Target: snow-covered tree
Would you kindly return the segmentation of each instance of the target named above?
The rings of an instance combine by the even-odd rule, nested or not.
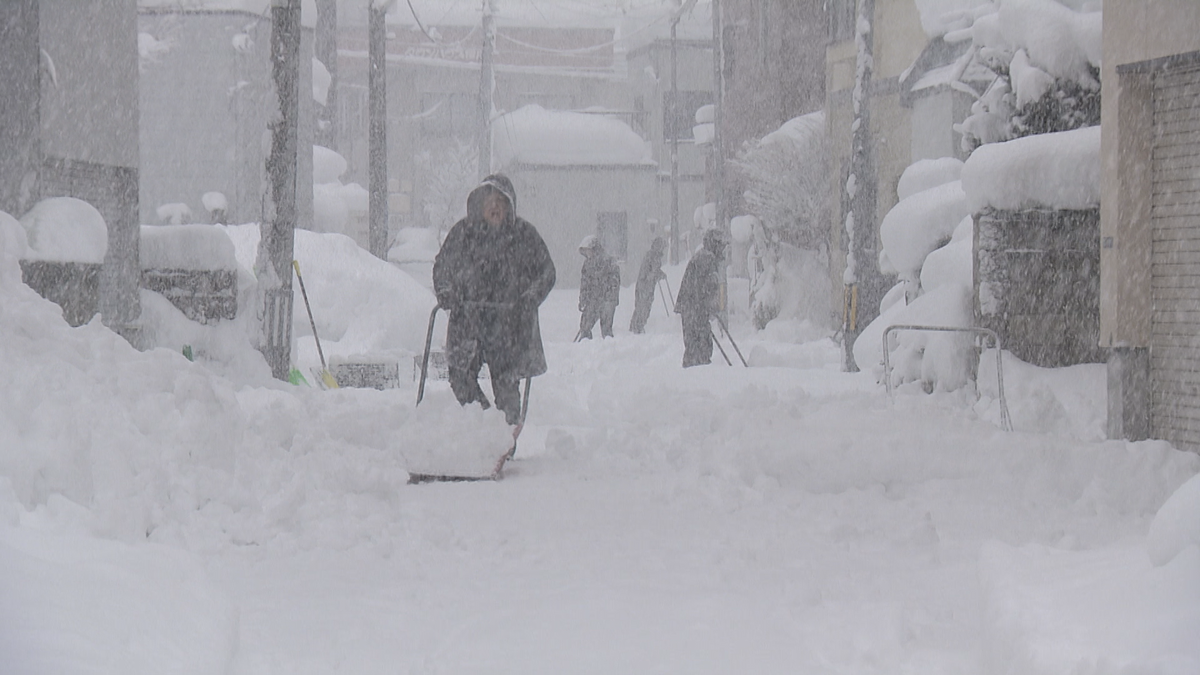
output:
[[[825,117],[822,111],[792,119],[760,140],[746,144],[733,164],[744,178],[746,186],[744,197],[747,210],[758,219],[751,227],[752,247],[752,312],[757,326],[761,328],[777,316],[793,314],[795,309],[786,299],[796,294],[782,287],[798,270],[784,269],[802,259],[815,259],[822,265],[828,264],[828,143],[825,132]],[[788,249],[796,249],[809,254],[798,256]]]
[[[425,151],[416,156],[416,173],[419,183],[417,187],[422,198],[423,209],[430,226],[442,233],[447,232],[459,218],[466,214],[465,197],[476,184],[478,165],[478,152],[471,143],[458,141],[438,152]]]

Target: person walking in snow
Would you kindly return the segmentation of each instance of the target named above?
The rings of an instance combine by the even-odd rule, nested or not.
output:
[[[727,244],[725,235],[720,230],[710,229],[705,232],[702,250],[693,255],[686,268],[680,286],[675,306],[675,312],[681,314],[685,352],[683,358],[683,368],[711,363],[713,345],[710,318],[720,310],[720,275],[722,268],[724,252]]]
[[[592,327],[599,321],[603,337],[613,337],[613,324],[616,308],[619,303],[620,272],[616,262],[604,249],[600,241],[592,234],[581,240],[579,251],[585,258],[581,271],[579,306],[581,317],[579,333],[577,339],[592,339]]]
[[[659,282],[667,277],[662,269],[665,241],[660,237],[656,237],[652,242],[649,250],[643,258],[636,283],[635,290],[635,304],[630,326],[631,332],[638,334],[643,333],[654,303],[655,292]]]
[[[516,215],[516,193],[510,180],[500,173],[486,177],[467,197],[467,216],[452,227],[434,261],[432,276],[438,305],[449,313],[446,348],[451,388],[461,405],[477,402],[485,408],[491,407],[477,380],[484,362],[489,367],[495,404],[505,415],[509,425],[519,425],[521,408],[518,384],[521,379],[539,375],[547,371],[537,311],[556,283],[556,271],[545,242],[532,224]]]

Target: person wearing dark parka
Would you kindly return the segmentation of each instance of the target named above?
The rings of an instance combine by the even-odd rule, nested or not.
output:
[[[654,303],[656,289],[660,281],[667,277],[662,269],[665,242],[663,238],[657,236],[652,242],[649,250],[643,257],[635,287],[635,303],[630,325],[631,332],[639,334],[643,333]]]
[[[685,269],[676,301],[675,312],[681,314],[685,349],[683,359],[683,368],[711,363],[713,346],[710,319],[720,311],[720,277],[726,245],[726,236],[720,230],[710,229],[705,232],[702,249],[693,255]]]
[[[614,258],[607,254],[598,238],[591,234],[581,241],[579,249],[585,260],[581,268],[581,276],[579,300],[579,309],[581,317],[578,339],[591,339],[593,326],[599,321],[602,337],[613,337],[613,324],[616,308],[619,303],[620,281],[620,270]]]
[[[495,403],[511,426],[520,423],[521,404],[518,384],[521,379],[542,374],[547,370],[537,311],[556,283],[556,270],[545,242],[532,224],[516,215],[516,193],[511,181],[500,173],[486,178],[467,198],[467,216],[452,227],[435,258],[432,276],[438,305],[449,313],[446,348],[451,389],[462,406],[476,401],[485,409],[491,406],[479,385],[478,376],[484,362],[488,365]]]

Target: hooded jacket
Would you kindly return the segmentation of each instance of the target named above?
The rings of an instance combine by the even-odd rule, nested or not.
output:
[[[474,353],[471,343],[482,350],[493,377],[523,378],[543,374],[547,369],[538,320],[538,308],[555,285],[556,271],[546,244],[532,224],[516,216],[516,193],[508,178],[498,173],[486,178],[467,198],[468,215],[452,227],[435,259],[433,270],[434,290],[441,304],[449,304],[450,314],[447,336],[448,356]],[[483,218],[483,206],[487,194],[495,189],[509,201],[509,216],[498,226],[489,225]]]

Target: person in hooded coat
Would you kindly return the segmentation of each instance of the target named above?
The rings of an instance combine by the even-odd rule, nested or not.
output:
[[[467,196],[467,216],[452,227],[435,258],[432,275],[438,305],[449,313],[446,350],[451,388],[461,405],[478,402],[485,408],[491,407],[477,380],[483,364],[488,364],[496,407],[503,411],[510,426],[520,424],[521,405],[518,384],[521,379],[539,375],[547,371],[538,318],[538,309],[555,285],[556,270],[545,242],[532,224],[516,215],[516,193],[510,180],[500,173],[488,177]]]
[[[593,235],[589,235],[580,243],[579,252],[586,257],[581,269],[579,304],[581,318],[578,339],[592,339],[592,329],[599,320],[603,337],[613,337],[613,324],[616,308],[619,303],[620,281],[619,267],[613,257],[607,254],[599,240]]]
[[[711,363],[713,345],[710,318],[720,310],[720,276],[726,244],[726,237],[720,230],[711,229],[705,232],[702,250],[693,255],[686,268],[676,300],[675,312],[681,314],[685,352],[683,358],[683,368]]]
[[[660,237],[656,237],[652,242],[649,250],[643,258],[635,288],[635,304],[630,326],[631,332],[639,334],[643,333],[654,303],[655,291],[659,282],[667,277],[662,269],[665,241]]]

